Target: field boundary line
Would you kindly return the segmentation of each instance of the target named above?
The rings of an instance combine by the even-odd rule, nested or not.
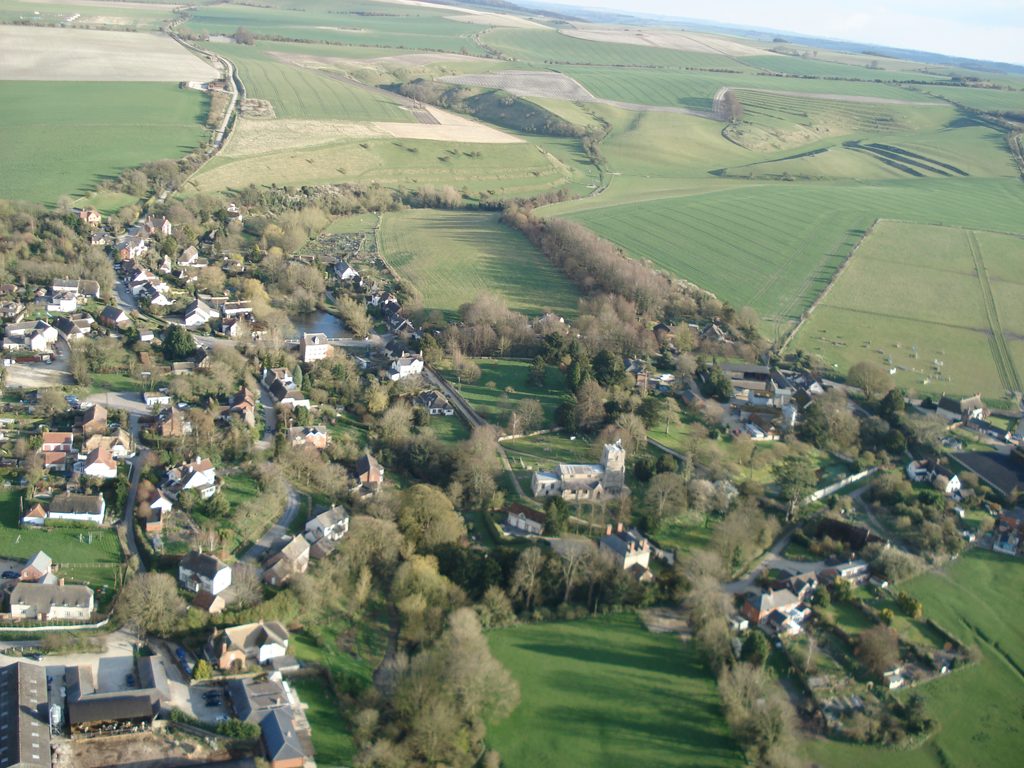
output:
[[[801,316],[800,320],[789,332],[778,347],[779,352],[782,352],[793,339],[815,310],[827,297],[847,268],[862,245],[870,235],[874,233],[876,226],[884,219],[878,218],[872,223],[858,241],[847,256],[835,271],[829,283],[817,298]]]
[[[1018,393],[1022,390],[1021,379],[1008,350],[998,313],[998,308],[995,302],[981,250],[975,232],[967,229],[966,236],[973,259],[991,333],[991,344],[993,356],[1000,378],[1007,390]]]

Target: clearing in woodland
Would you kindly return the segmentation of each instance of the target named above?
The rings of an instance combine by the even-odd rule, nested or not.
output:
[[[693,643],[684,643],[672,635],[648,633],[634,613],[578,621],[525,624],[488,633],[488,639],[493,654],[520,684],[521,702],[511,716],[488,729],[488,741],[509,768],[580,765],[592,768],[618,768],[623,765],[717,767],[745,765],[745,761],[728,733],[715,686]]]
[[[1012,235],[881,220],[874,228],[790,344],[821,358],[825,365],[843,370],[862,360],[872,360],[892,370],[895,382],[913,392],[935,395],[980,393],[995,400],[1022,389],[1020,371],[1024,370],[1024,344],[1020,344],[1024,315],[1019,299],[1024,286],[1024,238]]]
[[[381,256],[421,295],[423,308],[429,312],[440,311],[450,321],[457,317],[459,307],[482,296],[493,295],[501,297],[512,310],[533,315],[551,311],[563,316],[575,314],[577,294],[572,285],[519,233],[501,224],[497,213],[430,210],[415,210],[384,215],[381,230]]]

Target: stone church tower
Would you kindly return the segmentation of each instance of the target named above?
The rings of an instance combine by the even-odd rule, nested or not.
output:
[[[626,456],[620,440],[613,444],[604,444],[602,462],[605,471],[603,479],[604,490],[609,494],[620,494],[625,488],[625,460]]]

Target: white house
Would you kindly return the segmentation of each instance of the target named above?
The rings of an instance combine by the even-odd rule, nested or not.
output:
[[[213,308],[201,299],[196,299],[186,307],[184,315],[184,325],[187,327],[193,327],[205,324],[214,319],[220,317],[219,311]]]
[[[105,479],[113,479],[117,477],[117,466],[112,456],[109,451],[102,447],[97,447],[88,454],[82,465],[82,474],[91,477],[95,477]]]
[[[300,341],[300,356],[303,363],[312,363],[326,358],[331,354],[332,348],[328,342],[326,334],[320,333],[304,333]]]
[[[56,496],[51,500],[47,516],[51,519],[58,519],[92,523],[98,525],[102,524],[105,511],[105,501],[102,495],[94,495],[65,493]]]
[[[339,260],[334,267],[335,274],[339,280],[344,281],[354,280],[359,277],[359,273],[349,264],[343,260]]]
[[[80,585],[65,585],[62,578],[56,584],[22,582],[15,586],[10,595],[10,610],[12,618],[43,621],[56,621],[60,620],[87,621],[94,611],[94,593],[89,587]]]
[[[347,511],[342,506],[335,506],[308,521],[305,527],[305,538],[312,543],[322,539],[326,539],[334,541],[339,540],[348,532],[350,519]]]
[[[421,356],[403,356],[394,360],[391,364],[389,373],[391,381],[397,381],[413,375],[417,375],[423,373],[424,364]]]
[[[223,671],[244,669],[247,664],[253,662],[263,665],[286,654],[289,641],[289,633],[283,625],[275,621],[261,622],[232,627],[222,630],[215,630],[209,644],[208,655],[218,669]]]
[[[193,592],[203,591],[217,596],[231,585],[232,572],[230,567],[212,555],[196,552],[191,552],[179,562],[178,576],[179,582],[184,589]]]
[[[506,525],[516,530],[532,535],[541,535],[546,524],[546,513],[515,503],[511,503],[508,508],[506,515]]]
[[[454,409],[446,397],[436,390],[431,390],[420,393],[416,398],[416,403],[421,406],[432,416],[438,415],[443,416],[450,416],[454,415]]]
[[[175,500],[183,492],[187,490],[195,490],[202,499],[208,499],[215,495],[219,489],[216,476],[216,470],[211,460],[197,456],[193,462],[172,468],[167,473],[163,489],[168,496]]]
[[[649,541],[635,529],[626,530],[620,522],[615,528],[609,524],[606,529],[606,534],[600,541],[599,546],[601,550],[609,551],[623,570],[639,565],[646,570],[649,566],[651,551]]]

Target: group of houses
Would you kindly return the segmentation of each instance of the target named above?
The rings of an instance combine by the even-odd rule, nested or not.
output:
[[[18,572],[16,580],[5,582],[3,590],[7,599],[8,613],[3,617],[15,621],[58,622],[85,622],[91,618],[95,609],[94,591],[85,585],[68,585],[58,574],[58,567],[45,552],[39,551],[28,560]]]

